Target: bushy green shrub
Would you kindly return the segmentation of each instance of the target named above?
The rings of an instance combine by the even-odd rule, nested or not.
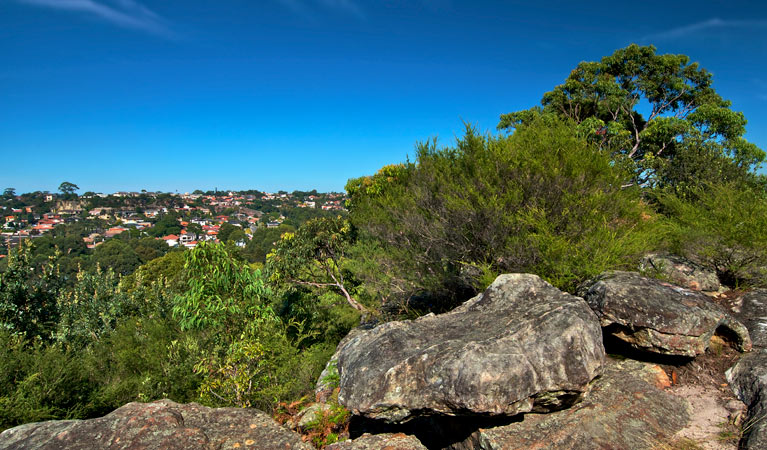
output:
[[[272,305],[275,312],[285,321],[295,321],[303,324],[306,337],[303,342],[308,345],[326,342],[336,344],[353,328],[360,323],[360,313],[349,307],[345,300],[342,296],[332,292],[317,293],[308,289],[287,289],[276,293],[273,298]],[[295,328],[289,328],[288,332],[291,337],[295,337]]]
[[[199,354],[193,370],[201,379],[199,390],[200,398],[204,403],[215,406],[255,406],[269,411],[276,402],[292,399],[310,390],[334,346],[315,341],[315,345],[306,345],[315,334],[306,323],[288,314],[282,317],[275,313],[272,308],[274,294],[266,285],[260,271],[254,271],[245,263],[236,259],[225,245],[207,245],[203,244],[188,253],[184,270],[188,285],[187,291],[174,299],[173,315],[183,331],[197,333]]]
[[[121,279],[122,288],[128,292],[141,287],[147,288],[156,283],[160,283],[169,291],[177,294],[182,292],[187,288],[185,280],[183,278],[183,271],[185,260],[185,252],[181,251],[172,251],[158,258],[152,260],[142,265],[132,274]]]
[[[660,206],[669,217],[674,228],[671,238],[672,249],[676,252],[716,270],[723,282],[732,286],[741,284],[761,286],[767,285],[767,196],[763,191],[736,184],[724,184],[708,185],[695,191],[694,200],[688,201],[677,195],[665,193],[658,196]]]
[[[379,271],[361,276],[395,279],[394,288],[408,295],[424,290],[444,296],[466,294],[464,274],[473,266],[482,267],[484,272],[534,272],[563,289],[573,289],[579,281],[609,268],[632,267],[638,255],[655,244],[657,222],[640,199],[640,190],[635,186],[627,186],[631,174],[612,162],[609,155],[580,138],[574,125],[551,116],[539,116],[509,137],[481,135],[470,127],[454,148],[438,148],[434,142],[419,145],[416,163],[404,165],[364,180],[353,180],[348,184],[352,223],[360,230],[361,240],[373,239],[378,247]],[[474,291],[484,283],[476,279],[471,283]]]
[[[186,291],[174,299],[173,314],[183,329],[211,330],[213,336],[222,334],[227,335],[236,334],[246,320],[252,316],[267,294],[267,288],[259,271],[253,271],[243,262],[237,260],[225,245],[202,243],[185,255],[184,276],[188,286]]]
[[[98,267],[94,272],[81,271],[77,273],[74,285],[63,290],[56,300],[60,317],[55,335],[57,341],[79,348],[83,348],[114,328],[118,319],[126,315],[129,302],[127,296],[118,289],[119,277],[110,269],[103,271]]]
[[[41,268],[35,269],[31,262],[31,244],[27,241],[21,243],[16,249],[9,251],[7,266],[4,272],[0,273],[0,330],[5,330],[29,339],[38,339],[49,340],[58,320],[58,313],[56,299],[62,283],[55,262],[55,256],[51,257]]]
[[[82,418],[87,414],[91,389],[88,372],[80,355],[55,345],[47,345],[39,341],[32,343],[27,342],[19,335],[13,335],[3,329],[0,333],[0,387],[0,430],[25,423],[53,419]]]
[[[194,368],[204,378],[200,389],[201,399],[208,404],[219,406],[256,407],[270,412],[276,403],[294,399],[311,390],[326,361],[333,352],[333,347],[321,344],[302,349],[301,341],[304,336],[301,324],[293,322],[286,325],[269,307],[262,307],[249,321],[241,335],[230,343],[223,355],[208,354]],[[297,338],[290,338],[289,327],[297,328]]]
[[[89,380],[93,387],[89,416],[102,415],[126,403],[134,401],[150,401],[166,398],[179,402],[188,402],[197,400],[201,377],[194,372],[194,366],[203,356],[205,349],[199,345],[199,334],[191,331],[183,332],[174,321],[169,320],[129,317],[120,322],[114,331],[93,345],[84,356],[84,364],[89,374]]]

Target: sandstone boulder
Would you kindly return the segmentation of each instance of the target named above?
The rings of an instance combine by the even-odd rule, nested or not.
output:
[[[447,314],[426,316],[413,321],[390,322],[358,334],[339,349],[338,370],[340,377],[339,401],[355,414],[392,423],[405,421],[416,416],[512,415],[529,411],[553,411],[569,406],[579,398],[593,378],[601,373],[604,357],[601,331],[596,317],[582,299],[560,291],[533,274],[506,274],[498,277],[486,291]]]
[[[298,435],[283,428],[265,413],[252,409],[228,408],[211,409],[195,403],[178,404],[169,400],[162,400],[150,403],[130,403],[101,418],[86,420],[51,421],[27,424],[6,430],[0,436],[0,449],[48,449],[52,450],[65,449],[206,449],[241,448],[285,450],[290,449],[313,449],[310,445],[303,443]]]
[[[331,405],[324,403],[314,403],[298,413],[294,427],[300,430],[306,430],[312,423],[316,423],[322,416],[328,414],[332,409]]]
[[[453,448],[493,450],[551,449],[590,450],[594,449],[631,450],[667,448],[663,445],[679,430],[685,426],[689,419],[689,407],[686,401],[663,391],[668,379],[665,374],[658,366],[631,360],[609,361],[602,376],[593,382],[593,387],[584,397],[583,401],[568,409],[548,414],[525,414],[523,421],[503,426],[478,430],[465,442]]]
[[[335,353],[330,358],[320,375],[315,385],[315,401],[324,403],[328,402],[334,391],[338,387],[339,379],[337,366],[340,349],[344,347],[346,343],[366,329],[359,327],[353,329],[340,341]]]
[[[722,287],[715,271],[708,269],[685,258],[673,255],[653,253],[645,256],[640,263],[640,270],[656,272],[672,283],[692,290],[705,291],[717,291]]]
[[[616,271],[606,273],[580,287],[578,292],[588,303],[597,315],[606,335],[614,337],[639,350],[667,355],[691,357],[704,353],[708,347],[712,336],[718,332],[733,340],[740,351],[748,351],[752,346],[746,327],[700,292],[694,291],[654,279],[644,277],[637,273]]]

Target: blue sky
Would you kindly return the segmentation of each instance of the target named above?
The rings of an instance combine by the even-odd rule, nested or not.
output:
[[[384,165],[405,160],[417,141],[436,136],[446,145],[462,132],[463,120],[493,131],[500,114],[537,105],[543,93],[562,82],[579,61],[597,59],[633,42],[656,45],[661,53],[685,53],[714,74],[715,88],[749,119],[746,138],[767,150],[767,6],[755,1],[666,1],[624,2],[399,0],[0,0],[0,188],[13,187],[19,192],[56,189],[63,180],[77,183],[83,191],[154,190],[187,192],[195,189],[342,190],[348,178],[371,174]]]

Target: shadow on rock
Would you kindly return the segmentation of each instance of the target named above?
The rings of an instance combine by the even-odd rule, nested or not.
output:
[[[353,417],[349,428],[350,438],[354,439],[366,433],[376,434],[387,433],[403,433],[414,436],[425,446],[431,450],[443,449],[447,448],[458,449],[462,448],[461,443],[465,442],[479,429],[503,426],[522,421],[524,416],[520,414],[515,416],[439,416],[419,417],[402,424],[390,424],[380,420],[368,419],[358,416]]]

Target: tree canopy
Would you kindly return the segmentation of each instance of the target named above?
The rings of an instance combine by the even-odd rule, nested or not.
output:
[[[60,184],[58,190],[63,193],[61,194],[68,195],[75,193],[77,190],[81,189],[75,184],[67,181],[65,181]]]
[[[750,171],[766,159],[764,151],[744,138],[746,121],[743,113],[730,110],[731,102],[722,98],[714,89],[712,74],[685,55],[657,54],[655,47],[633,44],[597,61],[582,62],[572,71],[563,84],[544,94],[541,108],[502,115],[498,129],[509,130],[527,121],[537,113],[551,113],[578,123],[580,133],[617,157],[623,157],[637,164],[637,180],[643,182],[652,181],[661,184],[674,184],[677,180],[660,174],[665,164],[674,164],[674,160],[690,152],[712,154],[725,159],[742,174]],[[722,177],[736,175],[732,172],[711,174]]]
[[[173,234],[179,234],[182,228],[178,220],[178,215],[174,213],[166,213],[156,222],[152,228],[148,230],[149,234],[155,237],[160,237]]]

